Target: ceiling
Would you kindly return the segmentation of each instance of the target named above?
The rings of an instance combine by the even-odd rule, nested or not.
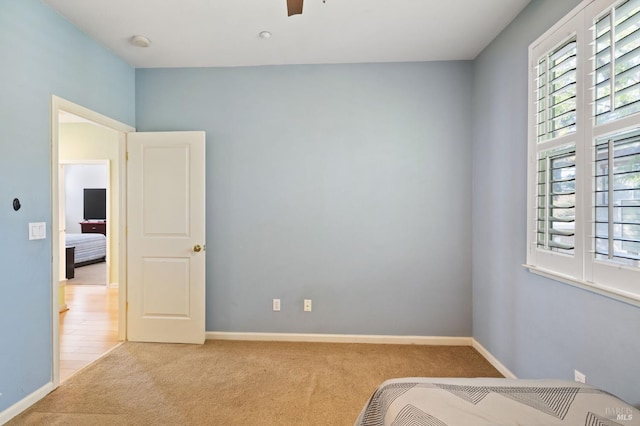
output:
[[[221,67],[262,65],[463,60],[474,59],[531,0],[323,0],[305,0],[303,14],[287,17],[286,0],[43,0],[71,22],[136,68],[177,67]],[[153,44],[147,48],[134,47],[128,40],[134,35],[145,35]],[[269,31],[272,35],[268,40],[258,36],[261,31]]]

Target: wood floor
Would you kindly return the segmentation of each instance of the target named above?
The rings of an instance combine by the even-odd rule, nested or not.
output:
[[[60,378],[61,382],[65,380],[78,370],[87,365],[118,344],[118,288],[109,288],[105,285],[66,285],[66,302],[69,309],[60,314]]]

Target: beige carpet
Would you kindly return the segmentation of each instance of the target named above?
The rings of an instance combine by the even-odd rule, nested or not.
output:
[[[102,262],[98,263],[74,268],[74,278],[67,281],[68,284],[73,285],[101,285],[105,286],[107,278],[106,262]]]
[[[470,347],[397,345],[207,341],[204,345],[126,343],[71,378],[55,391],[14,420],[8,425],[321,425],[351,425],[377,385],[388,378],[417,376],[502,377],[480,354]]]

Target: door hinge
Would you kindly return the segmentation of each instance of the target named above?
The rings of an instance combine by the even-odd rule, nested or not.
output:
[[[126,159],[128,162],[129,158],[129,154],[128,150],[125,154]]]
[[[129,304],[130,303],[126,302],[126,309],[127,313],[129,309]]]

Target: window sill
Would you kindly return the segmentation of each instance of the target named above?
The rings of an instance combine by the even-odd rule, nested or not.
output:
[[[526,264],[522,265],[532,273],[579,288],[619,301],[638,307],[640,307],[640,294],[631,293],[616,289],[581,280],[554,272],[539,268],[533,265]]]

